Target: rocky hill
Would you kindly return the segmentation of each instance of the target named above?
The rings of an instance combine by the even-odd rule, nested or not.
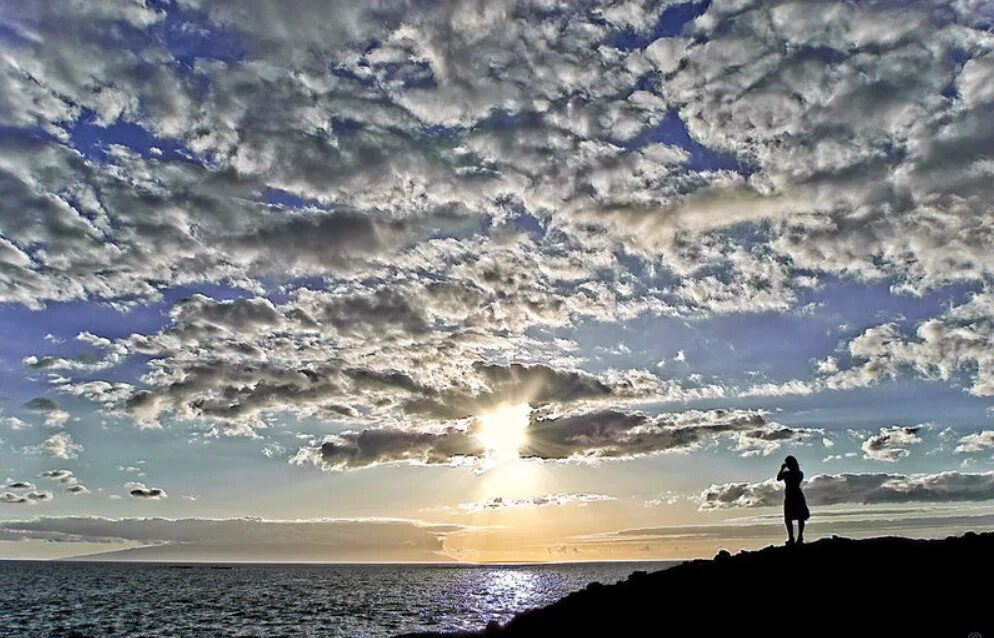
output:
[[[657,573],[634,572],[627,580],[612,585],[592,584],[547,607],[522,613],[500,628],[494,624],[476,634],[413,634],[409,636],[484,636],[517,637],[724,636],[816,636],[851,637],[994,638],[994,533],[970,534],[938,540],[919,540],[891,537],[857,540],[835,537],[793,547],[772,547],[731,555],[723,551],[711,560],[693,560]]]

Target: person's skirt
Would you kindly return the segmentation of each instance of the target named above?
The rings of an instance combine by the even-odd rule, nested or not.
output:
[[[786,520],[796,520],[805,521],[810,518],[810,512],[807,506],[803,493],[799,492],[795,493],[788,493],[785,498],[784,503],[784,514]]]

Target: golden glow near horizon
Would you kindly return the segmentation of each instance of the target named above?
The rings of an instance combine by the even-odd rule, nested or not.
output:
[[[527,429],[530,418],[531,409],[527,402],[503,406],[491,412],[478,417],[479,428],[477,432],[477,438],[486,450],[486,457],[491,465],[501,464],[520,460],[520,451],[527,439]]]

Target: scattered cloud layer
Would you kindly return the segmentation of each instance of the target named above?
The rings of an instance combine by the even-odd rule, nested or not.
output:
[[[829,388],[846,389],[871,385],[888,378],[893,378],[906,371],[928,379],[958,382],[965,378],[965,390],[975,396],[994,396],[994,356],[991,345],[994,340],[994,294],[983,292],[972,295],[965,303],[952,307],[940,316],[921,322],[912,334],[906,334],[897,323],[887,323],[867,329],[847,344],[852,365],[827,376],[825,382]]]
[[[848,473],[831,475],[825,474],[814,476],[803,485],[806,498],[810,505],[833,505],[841,503],[879,504],[888,503],[985,501],[994,499],[994,472],[978,473],[966,473],[947,471],[942,473],[909,475],[878,473]],[[772,479],[757,483],[732,483],[712,485],[699,495],[699,509],[706,510],[776,506],[782,503],[782,484]]]
[[[4,416],[4,449],[77,468],[98,495],[111,484],[86,465],[130,437],[252,437],[253,462],[341,473],[392,464],[484,466],[487,457],[480,417],[504,406],[528,405],[519,457],[540,464],[594,463],[719,450],[726,456],[765,457],[787,446],[833,446],[829,461],[901,470],[940,450],[978,468],[994,447],[992,431],[948,435],[934,448],[924,442],[927,426],[888,425],[904,418],[866,420],[850,441],[829,431],[836,423],[819,405],[781,417],[777,410],[811,395],[841,393],[907,379],[942,382],[977,399],[994,396],[994,44],[989,6],[969,0],[851,3],[718,0],[684,5],[686,24],[663,23],[672,0],[591,1],[574,6],[531,0],[472,2],[303,2],[291,12],[259,0],[99,3],[49,0],[4,5],[0,27],[0,305],[18,313],[94,309],[113,318],[36,339],[37,350],[0,363],[2,379],[22,377]],[[113,542],[128,558],[223,558],[235,536],[260,559],[437,559],[454,527],[393,520],[300,521],[43,518],[0,523],[0,539]],[[813,476],[805,487],[811,505],[983,501],[994,498],[991,473],[844,473]],[[97,497],[72,471],[33,469],[43,489],[19,478],[7,480],[0,493],[4,505],[89,506]],[[126,462],[107,503],[142,508],[187,506],[180,482],[154,471],[155,484]],[[702,511],[779,505],[781,486],[766,480],[713,485],[699,496]],[[460,512],[481,512],[605,501],[594,487],[582,491],[462,503]],[[652,358],[623,344],[632,329],[662,326]],[[775,359],[780,334],[805,345],[800,366]],[[869,291],[887,304],[833,303],[842,288]],[[742,353],[731,331],[760,324],[769,329]],[[871,304],[859,318],[833,315]]]
[[[0,541],[39,540],[58,543],[92,542],[108,544],[107,552],[93,557],[126,560],[248,560],[252,561],[297,560],[340,560],[349,556],[375,560],[386,560],[404,554],[423,560],[444,560],[444,536],[464,528],[457,525],[434,524],[398,519],[338,519],[299,521],[287,521],[252,519],[197,519],[70,517],[43,517],[30,520],[9,520],[0,522]]]
[[[615,322],[639,316],[787,312],[825,277],[891,281],[895,291],[920,292],[953,282],[981,283],[990,272],[992,93],[986,88],[994,63],[987,15],[976,4],[709,3],[673,37],[651,37],[665,4],[651,1],[550,13],[534,2],[509,0],[484,7],[463,4],[309,5],[292,16],[230,2],[98,9],[64,2],[29,3],[6,12],[0,119],[5,135],[0,177],[9,213],[0,218],[0,300],[37,307],[56,300],[105,301],[123,309],[160,298],[165,289],[208,283],[241,287],[245,298],[226,300],[197,295],[174,304],[166,329],[117,339],[85,333],[80,338],[104,354],[98,361],[32,354],[25,366],[56,374],[55,387],[154,426],[162,415],[221,422],[229,433],[251,434],[282,408],[331,420],[377,410],[398,422],[465,415],[513,388],[487,372],[558,360],[557,375],[583,374],[575,356],[532,332],[588,320]],[[947,380],[960,371],[974,378],[969,392],[989,395],[991,296],[985,292],[906,336],[889,324],[869,329],[849,345],[853,364],[820,381],[760,385],[743,393],[768,397],[863,385],[908,370]],[[665,399],[705,392],[637,370],[618,371],[602,394]],[[148,360],[140,384],[84,378],[140,356]],[[197,22],[195,44],[177,48],[153,34]],[[578,398],[551,380],[540,401]],[[66,422],[66,412],[39,406],[49,426]]]

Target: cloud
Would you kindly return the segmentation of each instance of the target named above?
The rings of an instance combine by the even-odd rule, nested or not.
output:
[[[914,290],[952,280],[977,280],[989,269],[991,96],[985,85],[992,63],[984,10],[967,3],[941,12],[931,3],[853,5],[713,2],[677,37],[651,38],[665,2],[599,7],[589,12],[551,12],[531,2],[509,2],[483,8],[457,3],[415,7],[306,3],[291,17],[262,6],[226,2],[103,10],[55,1],[46,6],[12,9],[3,67],[4,189],[11,210],[39,210],[35,217],[9,219],[1,243],[7,301],[36,305],[47,299],[154,299],[164,288],[204,281],[225,281],[256,288],[269,275],[350,277],[358,272],[402,272],[446,242],[467,242],[466,226],[507,217],[507,202],[519,203],[580,249],[624,243],[680,274],[672,294],[696,308],[721,312],[747,310],[735,294],[748,291],[761,309],[789,308],[805,281],[798,269],[868,277],[892,276]],[[239,43],[229,51],[205,50],[194,60],[157,36],[163,25],[192,22],[211,39],[224,33]],[[753,253],[726,236],[715,254],[698,249],[733,224],[770,222],[766,249]],[[135,126],[150,142],[97,146],[78,140],[77,125],[105,127],[117,122]],[[687,128],[682,145],[653,141],[658,133]],[[548,272],[561,256],[544,245],[534,253]],[[619,35],[635,33],[645,47],[617,47]],[[447,275],[448,262],[434,261],[433,274]],[[62,27],[66,18],[78,26],[69,38]]]
[[[44,397],[37,397],[27,401],[24,405],[25,408],[32,411],[41,413],[45,415],[44,424],[47,427],[61,427],[70,417],[69,413],[60,408],[58,403],[51,399]]]
[[[462,503],[451,509],[468,513],[475,513],[489,511],[500,511],[508,509],[560,506],[572,504],[585,505],[591,503],[614,501],[614,497],[601,494],[577,493],[569,493],[559,494],[551,493],[543,495],[517,498],[494,497],[481,501]]]
[[[533,361],[494,363],[482,359],[485,352],[501,352],[511,358],[542,358],[543,347],[518,332],[514,337],[491,337],[481,328],[490,318],[469,316],[480,292],[422,283],[390,287],[349,287],[336,291],[297,290],[282,306],[258,297],[221,301],[198,294],[173,306],[169,325],[155,335],[135,335],[99,344],[116,363],[134,354],[150,358],[144,388],[93,380],[76,381],[61,376],[51,381],[59,391],[99,402],[107,412],[130,415],[142,427],[158,427],[160,416],[214,422],[227,434],[248,434],[266,427],[266,418],[285,412],[327,420],[373,422],[396,428],[396,422],[407,423],[412,431],[436,425],[438,421],[455,421],[472,417],[507,402],[573,405],[684,396],[692,392],[643,370],[608,370],[596,375],[578,369]]]
[[[25,429],[31,426],[27,423],[20,419],[16,417],[6,417],[4,418],[0,418],[0,420],[6,424],[8,428],[15,431]]]
[[[128,482],[123,486],[128,489],[128,493],[132,497],[150,500],[160,500],[168,498],[168,494],[163,489],[154,487],[146,487],[143,483],[137,482]]]
[[[969,474],[952,471],[938,473],[906,475],[881,473],[816,475],[805,482],[803,489],[809,505],[824,506],[846,503],[874,504],[922,502],[980,502],[994,499],[994,472]],[[782,503],[782,484],[770,479],[759,483],[730,483],[712,485],[698,497],[700,510],[778,506]]]
[[[778,448],[784,441],[801,440],[808,434],[808,430],[783,427],[768,423],[761,412],[745,410],[693,410],[655,415],[637,412],[610,410],[571,413],[534,418],[527,432],[527,441],[521,456],[543,459],[564,460],[588,460],[635,457],[665,452],[686,452],[708,445],[721,438],[735,440],[735,450],[745,455],[757,453],[767,454]]]
[[[480,457],[484,452],[482,444],[469,432],[452,428],[437,432],[421,432],[388,428],[343,433],[339,435],[329,435],[319,446],[304,446],[291,458],[290,463],[299,465],[309,462],[329,470],[339,470],[356,469],[378,464],[399,462],[422,465],[453,464],[461,459]]]
[[[825,381],[829,387],[844,389],[867,386],[907,371],[928,379],[954,381],[962,374],[972,381],[966,390],[974,396],[988,396],[994,394],[994,358],[989,345],[994,336],[994,294],[982,292],[972,295],[965,303],[952,307],[940,316],[921,322],[912,336],[903,335],[897,323],[889,323],[869,328],[847,344],[853,365],[828,376]]]
[[[0,489],[28,489],[32,490],[36,487],[31,483],[26,481],[18,480],[13,480],[9,478],[5,484],[0,485]]]
[[[623,412],[612,409],[561,413],[556,409],[532,410],[531,419],[524,432],[524,443],[519,451],[521,458],[548,461],[594,461],[604,459],[624,459],[666,452],[687,452],[713,443],[723,437],[735,441],[734,450],[742,455],[769,454],[785,442],[801,440],[815,431],[768,424],[760,412],[741,410],[689,411],[651,416],[640,412]],[[392,428],[367,429],[326,436],[319,444],[302,446],[290,460],[292,464],[313,464],[327,470],[348,470],[386,463],[402,463],[420,465],[447,465],[479,462],[487,452],[478,435],[479,421],[472,420],[463,427],[420,431]]]
[[[879,433],[866,439],[862,445],[863,454],[865,459],[879,461],[894,462],[911,454],[907,446],[920,443],[922,439],[919,435],[921,428],[917,426],[913,427],[905,427],[895,426],[888,428],[881,428]]]
[[[591,546],[621,544],[632,546],[643,546],[648,543],[671,543],[685,551],[689,543],[699,543],[702,551],[713,551],[729,544],[744,541],[778,544],[782,542],[783,524],[781,520],[761,520],[748,523],[677,525],[665,527],[634,528],[573,538],[573,544]],[[925,517],[911,509],[844,512],[830,521],[834,533],[855,537],[876,536],[888,534],[918,537],[937,537],[960,533],[965,529],[981,530],[989,528],[994,520],[991,515],[943,515],[939,513]],[[836,513],[822,512],[817,515],[823,517]]]
[[[74,442],[70,434],[63,432],[59,432],[47,438],[40,446],[41,450],[50,456],[60,459],[67,460],[77,458],[79,453],[83,450],[83,446]]]
[[[630,415],[648,401],[716,398],[726,390],[667,381],[639,369],[606,371],[554,342],[555,329],[648,317],[791,311],[828,276],[862,282],[887,280],[896,292],[920,293],[953,282],[982,285],[994,267],[990,146],[993,142],[989,17],[975,4],[808,3],[712,2],[675,38],[652,34],[666,3],[636,3],[559,12],[531,2],[406,4],[306,3],[290,15],[257,2],[198,2],[104,8],[59,1],[9,9],[0,50],[0,193],[0,301],[38,308],[51,301],[102,301],[122,310],[164,298],[164,291],[213,284],[233,290],[234,300],[195,295],[171,305],[167,326],[119,338],[79,335],[100,356],[77,359],[39,352],[24,359],[29,368],[66,374],[48,378],[54,389],[151,428],[166,420],[210,423],[217,433],[255,436],[284,413],[378,433],[382,441],[364,451],[355,433],[310,446],[312,461],[328,443],[333,466],[435,458],[465,420],[506,400],[553,404],[562,412],[614,409]],[[783,396],[870,385],[905,371],[956,383],[962,374],[976,396],[993,393],[990,293],[979,293],[971,302],[924,323],[910,336],[895,325],[873,326],[849,344],[851,361],[821,366],[818,378],[746,387],[743,396]],[[581,455],[608,456],[640,447],[616,440],[583,449],[549,423],[539,438]],[[175,47],[159,34],[177,24],[192,24],[212,42],[238,42],[230,47]],[[789,431],[737,435],[740,453],[769,453]],[[58,405],[37,405],[51,427],[70,418]],[[136,385],[115,381],[125,361],[142,368]],[[642,437],[645,449],[670,449],[663,430]],[[628,432],[624,417],[601,415],[605,428]],[[620,46],[621,36],[634,36],[639,46]]]
[[[994,431],[986,430],[963,436],[958,440],[958,444],[954,451],[955,453],[960,454],[979,453],[994,448]]]
[[[76,479],[72,471],[61,469],[56,470],[49,470],[45,471],[40,474],[41,477],[59,481],[63,483],[70,482]]]
[[[52,493],[47,491],[37,491],[34,490],[26,492],[4,492],[0,493],[0,504],[24,504],[33,505],[37,503],[51,500],[53,497]]]
[[[40,477],[55,481],[62,485],[66,492],[75,495],[80,495],[89,493],[89,491],[70,470],[60,469],[56,470],[48,470],[41,473]]]
[[[108,553],[91,557],[124,560],[215,560],[271,561],[412,560],[438,561],[448,559],[444,553],[445,535],[462,530],[463,526],[398,519],[326,519],[291,521],[269,520],[254,518],[228,519],[103,518],[99,517],[42,517],[31,520],[0,521],[0,539],[11,541],[37,539],[60,543],[109,543]]]

